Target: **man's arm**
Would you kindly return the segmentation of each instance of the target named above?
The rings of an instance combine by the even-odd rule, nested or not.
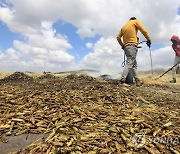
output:
[[[137,21],[137,25],[136,25],[139,30],[144,36],[147,40],[148,41],[152,42],[151,41],[151,40],[150,36],[147,31],[146,29],[138,19]]]
[[[175,53],[176,52],[180,52],[180,45],[174,46],[172,44],[172,47]]]
[[[123,47],[124,45],[121,39],[122,35],[122,30],[120,30],[116,38],[117,38],[118,43],[120,44],[123,49]]]
[[[172,44],[172,47],[176,55],[176,56],[180,56],[180,45],[174,46]]]

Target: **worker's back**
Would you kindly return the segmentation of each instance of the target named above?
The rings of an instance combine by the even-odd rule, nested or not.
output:
[[[122,28],[121,30],[123,35],[123,39],[124,45],[130,44],[134,44],[136,45],[138,44],[137,35],[137,29],[138,31],[137,26],[137,20],[129,20]]]

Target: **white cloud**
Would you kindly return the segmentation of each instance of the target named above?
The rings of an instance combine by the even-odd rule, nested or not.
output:
[[[95,34],[95,30],[94,32],[91,28],[80,28],[77,30],[77,34],[79,34],[82,38],[89,37],[94,37],[96,33]]]
[[[93,44],[89,42],[87,43],[86,44],[87,49],[88,48],[92,48],[93,46]]]
[[[167,39],[173,32],[180,33],[179,27],[179,20],[177,14],[177,10],[180,4],[179,0],[158,0],[146,0],[145,4],[143,0],[119,0],[121,1],[113,0],[92,0],[87,2],[86,0],[77,0],[79,1],[71,0],[55,0],[51,1],[47,0],[34,1],[28,0],[10,0],[14,7],[15,14],[14,19],[17,22],[21,23],[26,26],[38,28],[42,21],[49,21],[54,22],[60,19],[72,24],[79,28],[78,33],[81,37],[90,36],[94,36],[95,33],[105,36],[116,35],[117,32],[122,24],[128,20],[132,16],[136,16],[146,25],[152,36],[153,40],[158,40],[162,39],[162,36]],[[168,32],[168,35],[162,35],[162,30]],[[164,24],[168,30],[164,29]],[[177,26],[178,29],[174,30]]]
[[[18,52],[12,48],[10,48],[7,50],[7,54],[8,58],[12,59],[13,60],[19,60],[20,56]]]
[[[15,10],[11,10],[7,8],[1,8],[0,11],[0,15],[1,13],[0,19],[6,23],[9,27],[12,30],[20,33],[26,37],[26,41],[22,41],[14,40],[13,45],[14,46],[10,48],[2,54],[1,55],[2,63],[4,63],[5,67],[2,64],[1,70],[7,69],[8,70],[15,70],[16,68],[19,70],[26,70],[30,69],[35,70],[52,70],[63,71],[67,69],[72,69],[74,64],[74,57],[68,54],[67,51],[68,50],[72,48],[72,46],[68,43],[67,39],[60,34],[56,34],[56,32],[52,27],[53,22],[43,21],[39,21],[40,25],[36,27],[37,26],[28,25],[24,24],[19,20],[18,20],[16,15],[17,15]],[[7,63],[11,61],[11,64]],[[12,68],[12,64],[13,62],[13,66]]]
[[[4,53],[1,51],[0,52],[0,60],[2,60],[6,57]]]
[[[79,63],[78,67],[82,69],[88,68],[89,69],[101,70],[101,72],[106,74],[108,73],[115,74],[119,73],[121,68],[121,64],[123,60],[123,50],[121,50],[115,38],[111,37],[110,37],[106,39],[102,37],[98,42],[93,45],[93,51],[84,57],[84,59]]]
[[[141,70],[150,70],[151,68],[151,60],[152,58],[153,66],[154,69],[159,68],[167,68],[172,66],[174,58],[174,54],[175,56],[173,49],[169,46],[165,46],[167,47],[162,48],[152,51],[148,50],[150,49],[144,47],[144,49],[141,49],[138,53],[137,59],[138,63],[138,68]],[[150,54],[151,51],[151,55]]]

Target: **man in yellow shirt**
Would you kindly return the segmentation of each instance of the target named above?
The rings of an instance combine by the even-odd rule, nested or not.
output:
[[[127,58],[125,67],[122,74],[121,79],[122,80],[120,80],[122,84],[125,84],[126,78],[131,68],[135,81],[136,81],[136,85],[139,86],[141,85],[140,79],[138,78],[137,71],[137,63],[136,58],[138,49],[137,47],[138,43],[138,39],[137,34],[138,30],[142,33],[147,40],[147,45],[150,49],[151,44],[151,40],[149,35],[146,29],[139,20],[138,21],[135,17],[131,17],[127,23],[122,27],[117,36],[117,40],[121,46],[124,51]],[[123,41],[120,39],[123,38]]]

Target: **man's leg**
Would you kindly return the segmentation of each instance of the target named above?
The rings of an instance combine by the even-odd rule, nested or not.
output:
[[[173,83],[176,83],[176,70],[178,65],[176,66],[172,69],[172,80],[169,82]],[[180,57],[179,56],[175,56],[174,63],[173,65],[175,65],[180,62]]]
[[[144,83],[138,78],[137,67],[137,61],[135,60],[132,70],[133,76],[135,80],[136,84],[136,86],[140,86]]]
[[[137,49],[137,47],[131,46],[126,46],[124,50],[125,52],[125,54],[127,58],[125,67],[122,74],[121,81],[122,83],[125,82],[125,81],[130,69],[134,67],[132,66],[136,66],[135,65],[137,66],[136,61]],[[134,74],[136,75],[135,71]]]
[[[137,62],[136,59],[132,68],[133,74],[133,76],[136,80],[138,78],[137,69]]]

